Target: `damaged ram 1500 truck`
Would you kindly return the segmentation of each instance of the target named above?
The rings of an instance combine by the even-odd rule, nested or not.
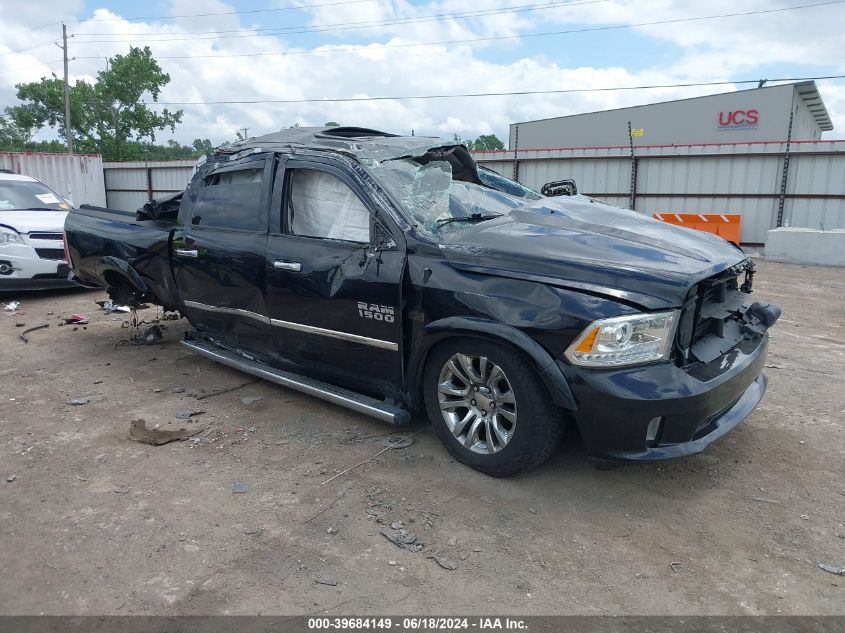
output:
[[[576,424],[589,456],[602,462],[659,460],[697,453],[741,422],[761,400],[767,381],[762,372],[770,328],[780,315],[778,307],[749,301],[755,265],[737,247],[715,236],[670,225],[581,196],[547,198],[515,182],[480,170],[464,146],[433,138],[403,137],[365,129],[336,127],[287,130],[220,148],[201,165],[184,193],[146,205],[136,215],[88,206],[71,212],[66,221],[67,244],[74,277],[80,284],[105,286],[119,303],[154,302],[183,314],[195,328],[183,343],[204,357],[392,423],[406,423],[412,415],[425,412],[450,452],[459,460],[492,476],[507,476],[540,464],[553,452],[566,423]]]

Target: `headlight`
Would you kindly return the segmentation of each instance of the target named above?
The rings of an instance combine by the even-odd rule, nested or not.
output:
[[[593,321],[565,351],[565,357],[574,365],[593,368],[626,366],[640,364],[668,359],[677,321],[677,311],[634,315]]]
[[[15,231],[11,229],[0,227],[0,246],[11,244],[24,244],[22,237]]]

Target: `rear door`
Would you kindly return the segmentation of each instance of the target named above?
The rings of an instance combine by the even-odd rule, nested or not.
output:
[[[171,246],[171,257],[176,284],[184,306],[183,310],[195,327],[240,349],[250,350],[259,356],[266,356],[269,325],[264,297],[265,279],[265,253],[268,229],[269,201],[275,164],[272,154],[259,154],[209,170],[199,182],[194,181],[183,197],[179,215],[181,227],[175,234]]]
[[[401,341],[401,284],[405,262],[404,238],[383,210],[377,219],[377,208],[369,197],[367,185],[341,162],[327,158],[289,158],[279,166],[271,210],[266,264],[267,286],[267,305],[274,348],[281,362],[307,374],[374,395],[385,396],[398,395],[402,382]]]

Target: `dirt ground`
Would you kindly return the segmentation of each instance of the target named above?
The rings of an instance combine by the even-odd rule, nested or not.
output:
[[[784,314],[773,332],[767,370],[770,380],[767,396],[748,420],[702,455],[674,462],[600,471],[588,464],[576,438],[570,438],[542,468],[508,481],[489,478],[455,462],[423,422],[399,429],[262,381],[211,397],[196,398],[248,382],[250,377],[197,357],[178,344],[187,323],[168,321],[165,340],[152,346],[128,346],[123,315],[106,315],[94,304],[104,293],[77,291],[15,295],[23,303],[18,314],[0,313],[0,614],[381,614],[845,614],[845,578],[821,570],[817,563],[845,566],[845,269],[791,266],[760,261],[754,296],[781,304]],[[129,421],[140,418],[161,428],[204,427],[195,439],[154,447],[128,440]],[[400,549],[380,533],[400,521],[426,545],[419,553]],[[419,431],[410,447],[390,450],[323,485],[328,478],[382,451],[384,439]],[[59,326],[61,317],[80,312],[91,317],[88,327]],[[18,338],[23,329],[46,323],[51,327],[28,334],[29,344]],[[203,411],[186,422],[176,419],[176,412]]]

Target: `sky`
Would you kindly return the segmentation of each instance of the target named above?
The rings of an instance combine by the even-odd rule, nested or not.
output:
[[[5,27],[0,49],[0,108],[16,104],[15,84],[62,73],[61,51],[53,44],[61,38],[61,20],[68,25],[71,81],[81,78],[92,83],[109,56],[128,52],[130,45],[148,45],[171,81],[158,98],[160,102],[192,102],[165,107],[184,110],[183,122],[173,135],[163,132],[156,140],[210,138],[214,144],[234,139],[237,129],[247,128],[250,137],[293,125],[321,125],[328,121],[395,132],[469,138],[493,132],[506,142],[509,123],[750,88],[742,85],[443,99],[415,99],[335,103],[266,103],[281,100],[555,90],[845,75],[845,1],[809,0],[480,0],[473,2],[386,0],[203,0],[153,0],[144,4],[133,0],[0,0],[0,22]],[[845,138],[845,79],[817,82],[836,129],[822,138]],[[798,7],[783,11],[658,24],[670,20]],[[265,101],[253,104],[208,104],[208,101]]]

